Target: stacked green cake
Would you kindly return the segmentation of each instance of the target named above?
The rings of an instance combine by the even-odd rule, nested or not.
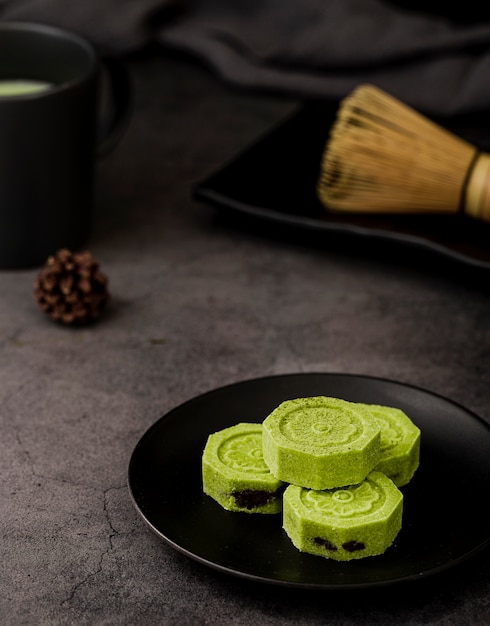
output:
[[[295,546],[301,551],[342,561],[381,554],[392,544],[402,526],[403,495],[400,488],[410,481],[419,465],[420,431],[405,413],[398,408],[352,402],[325,396],[291,399],[282,403],[259,424],[240,423],[210,435],[204,450],[202,460],[203,491],[228,511],[266,514],[282,512],[283,528]]]
[[[271,473],[264,460],[262,450],[262,424],[240,423],[209,436],[202,459],[202,472],[204,492],[212,497],[227,510],[254,513],[279,513],[282,509],[282,496],[285,485]]]

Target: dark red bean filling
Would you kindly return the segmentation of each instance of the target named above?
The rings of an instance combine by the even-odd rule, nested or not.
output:
[[[281,491],[273,492],[247,489],[242,491],[236,491],[232,494],[235,499],[237,506],[251,510],[257,507],[266,505],[281,495]]]
[[[349,552],[353,552],[363,550],[365,549],[365,544],[361,542],[358,542],[353,540],[343,544],[342,546],[345,550]]]
[[[314,537],[314,542],[318,545],[322,546],[328,551],[336,551],[337,547],[329,541],[323,538],[319,537]]]
[[[363,550],[365,549],[365,543],[359,542],[353,540],[342,544],[342,548],[349,552],[353,552]],[[336,551],[338,548],[328,540],[320,537],[315,537],[314,542],[318,545],[322,546],[328,551]]]

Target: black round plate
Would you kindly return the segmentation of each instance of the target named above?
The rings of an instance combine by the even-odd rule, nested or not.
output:
[[[490,480],[490,426],[469,410],[443,397],[416,387],[384,379],[346,374],[302,373],[273,376],[240,382],[205,393],[172,410],[153,425],[136,445],[130,461],[128,476],[130,494],[138,511],[154,532],[177,550],[202,563],[227,573],[267,583],[306,588],[359,588],[417,579],[444,571],[477,553],[489,543],[490,527],[486,502]],[[352,401],[395,406],[405,411],[422,431],[420,467],[411,482],[402,489],[404,496],[403,526],[395,542],[383,555],[349,562],[337,562],[301,553],[294,547],[282,529],[281,516],[227,512],[201,491],[201,455],[209,434],[242,421],[261,422],[281,401],[315,395],[333,396]]]

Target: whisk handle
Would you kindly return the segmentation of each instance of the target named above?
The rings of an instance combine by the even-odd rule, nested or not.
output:
[[[485,153],[481,153],[476,160],[467,185],[465,208],[465,212],[472,217],[485,221],[490,222],[490,154]]]

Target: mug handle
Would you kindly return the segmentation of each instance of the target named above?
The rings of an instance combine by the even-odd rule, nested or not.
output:
[[[97,158],[103,158],[113,151],[122,138],[128,126],[132,111],[132,87],[128,72],[124,63],[115,57],[106,55],[100,57],[100,63],[107,77],[107,100],[106,107],[108,111],[107,117],[99,130],[98,141],[95,152]]]

